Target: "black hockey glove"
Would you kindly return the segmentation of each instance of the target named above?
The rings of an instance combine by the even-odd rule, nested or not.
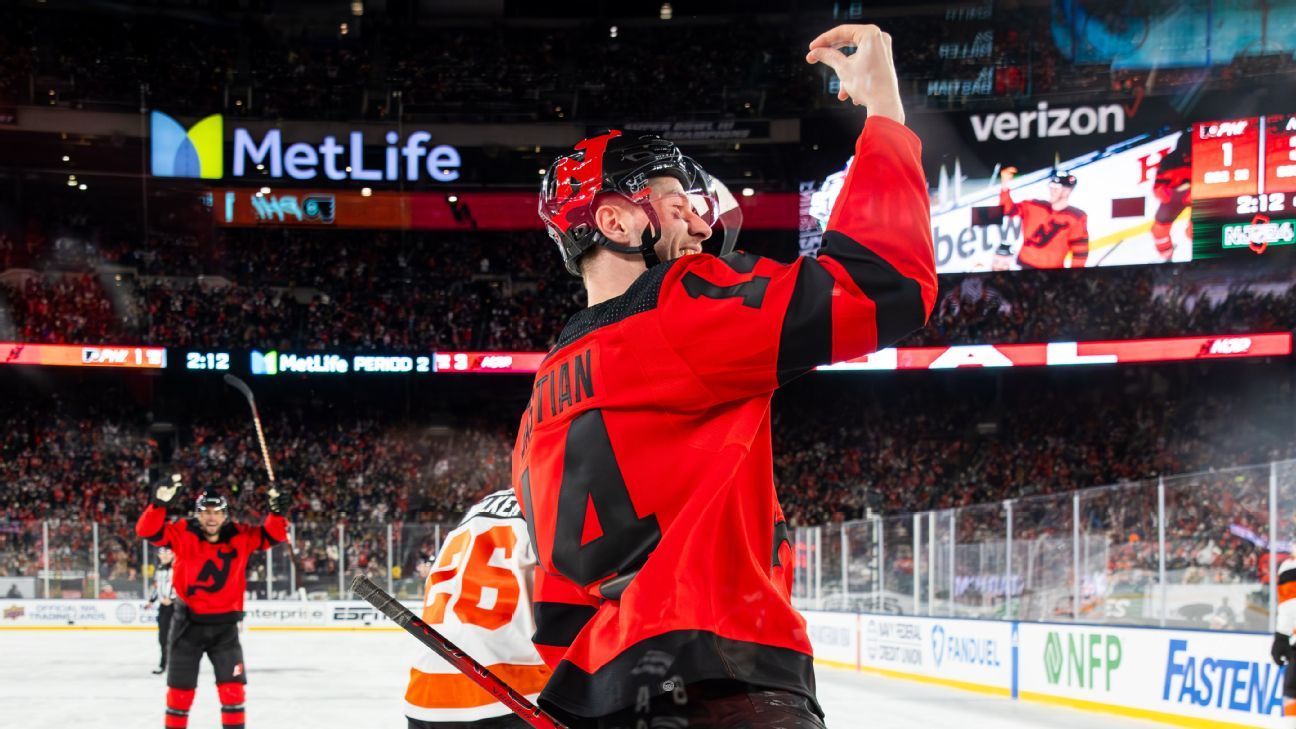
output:
[[[153,504],[164,507],[169,506],[175,497],[183,488],[183,483],[180,474],[172,474],[169,479],[165,480],[156,487],[153,496]]]
[[[1282,633],[1275,632],[1274,639],[1271,648],[1271,655],[1276,665],[1288,665],[1291,647],[1289,636]]]
[[[267,502],[268,510],[271,514],[282,515],[286,512],[290,505],[290,499],[288,494],[277,486],[272,485],[267,492]]]

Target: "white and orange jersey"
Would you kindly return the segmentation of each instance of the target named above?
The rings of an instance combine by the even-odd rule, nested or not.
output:
[[[1290,636],[1296,628],[1296,556],[1285,559],[1280,565],[1276,581],[1278,593],[1278,608],[1276,626],[1276,631]]]
[[[513,491],[501,489],[475,504],[456,528],[449,533],[425,584],[422,618],[511,687],[534,702],[551,674],[531,642],[535,627],[532,611],[533,574],[537,559]],[[426,723],[465,723],[510,714],[510,710],[434,653],[427,650],[412,667],[405,699],[407,717]]]

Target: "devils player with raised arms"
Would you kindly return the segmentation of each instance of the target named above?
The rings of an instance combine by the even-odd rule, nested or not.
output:
[[[827,226],[820,255],[787,264],[732,250],[739,220],[733,200],[704,170],[664,139],[610,133],[585,140],[551,166],[542,185],[540,213],[570,272],[582,277],[590,306],[571,318],[539,370],[513,453],[513,481],[537,552],[534,644],[554,672],[538,701],[573,727],[653,726],[822,728],[806,622],[791,604],[791,549],[773,482],[770,405],[774,390],[818,365],[857,357],[889,345],[925,323],[937,291],[927,192],[917,137],[905,127],[889,36],[873,25],[846,25],[827,32],[812,42],[806,61],[830,65],[841,81],[841,94],[869,110],[851,166]],[[701,252],[714,234],[720,256]]]
[[[1071,268],[1085,268],[1090,247],[1086,213],[1068,203],[1077,183],[1076,177],[1068,172],[1055,170],[1048,182],[1049,200],[1030,200],[1018,203],[1013,200],[1009,191],[1009,184],[1017,172],[1015,167],[1007,167],[1001,173],[1001,205],[1005,216],[1021,216],[1023,242],[1017,255],[1017,263],[1024,269],[1062,269],[1069,252]],[[1003,243],[996,251],[992,266],[993,270],[1007,270],[1012,261],[1009,244]]]
[[[188,726],[188,714],[195,695],[200,662],[205,653],[213,665],[221,709],[222,729],[242,729],[245,725],[244,708],[246,675],[237,624],[242,620],[248,558],[256,551],[268,549],[287,539],[287,522],[283,514],[287,503],[285,495],[272,487],[268,493],[268,513],[262,526],[241,525],[228,520],[228,500],[212,491],[202,491],[194,502],[194,517],[167,523],[167,507],[181,489],[179,480],[157,486],[152,502],[136,522],[136,534],[159,547],[169,547],[175,554],[173,583],[176,595],[168,662],[165,728],[184,729]]]

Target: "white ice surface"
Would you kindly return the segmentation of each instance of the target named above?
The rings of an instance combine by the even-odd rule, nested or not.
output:
[[[163,677],[150,674],[157,660],[156,633],[148,631],[0,631],[0,727],[7,729],[156,729],[162,727],[165,687]],[[401,702],[411,657],[423,647],[404,632],[252,632],[243,635],[248,677],[247,719],[249,728],[371,729],[405,729]],[[968,692],[820,667],[817,671],[820,698],[831,728],[942,729],[1063,729],[1099,727],[1121,729],[1162,725],[999,698]],[[190,723],[192,729],[219,729],[218,703],[209,664],[203,665]]]

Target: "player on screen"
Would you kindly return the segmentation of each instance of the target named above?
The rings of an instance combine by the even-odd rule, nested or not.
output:
[[[1279,566],[1276,584],[1278,593],[1278,610],[1271,655],[1276,664],[1286,667],[1283,688],[1283,718],[1280,726],[1284,729],[1296,729],[1296,669],[1292,665],[1296,660],[1296,646],[1293,646],[1293,634],[1296,630],[1296,558],[1288,556]]]
[[[165,728],[184,729],[188,726],[188,714],[193,702],[201,660],[205,654],[213,666],[221,708],[222,729],[240,729],[245,726],[244,706],[246,677],[238,624],[242,620],[248,558],[257,550],[266,550],[287,539],[287,522],[284,514],[288,501],[283,493],[273,488],[268,493],[268,514],[261,526],[240,525],[229,520],[227,499],[207,489],[195,499],[192,518],[167,523],[167,508],[182,487],[181,481],[170,481],[156,487],[152,501],[137,521],[136,534],[159,547],[167,547],[175,552],[173,583],[176,595],[168,661]]]
[[[551,166],[543,181],[539,211],[570,272],[582,277],[590,305],[570,319],[540,369],[514,446],[513,479],[537,553],[534,643],[554,672],[539,702],[574,725],[608,727],[665,726],[823,727],[805,621],[791,605],[792,555],[772,476],[770,401],[776,388],[819,365],[856,357],[889,345],[925,323],[937,291],[927,187],[920,161],[920,142],[905,126],[888,36],[875,26],[847,25],[830,30],[811,43],[808,62],[828,64],[842,81],[840,98],[867,107],[869,114],[817,257],[801,257],[791,265],[732,250],[740,218],[712,178],[668,141],[613,132],[585,140]],[[702,252],[704,242],[715,235],[721,256]]]
[[[159,667],[152,672],[156,675],[166,671],[170,629],[174,611],[174,604],[176,596],[173,581],[173,568],[174,552],[168,547],[157,548],[158,563],[154,573],[154,587],[147,604],[151,607],[155,602],[159,603],[157,620],[159,628],[160,660]]]
[[[533,575],[536,559],[516,498],[511,490],[494,492],[472,507],[455,529],[448,534],[439,555],[419,566],[426,583],[422,619],[533,702],[552,673],[530,640],[535,628],[532,610]],[[426,651],[411,669],[405,698],[408,729],[499,729],[526,728],[528,724],[432,651]]]
[[[1157,252],[1163,260],[1168,261],[1172,258],[1175,246],[1171,236],[1171,226],[1183,210],[1191,204],[1191,133],[1182,133],[1174,149],[1163,157],[1157,166],[1153,188],[1153,192],[1160,204],[1155,214],[1151,232]],[[1187,238],[1191,242],[1191,223],[1189,223]]]
[[[1005,216],[1020,216],[1022,221],[1022,243],[1015,259],[1022,269],[1050,269],[1063,268],[1070,253],[1070,268],[1085,268],[1089,250],[1089,238],[1086,213],[1068,203],[1077,183],[1075,176],[1056,169],[1048,182],[1049,200],[1030,200],[1018,203],[1012,199],[1008,186],[1018,171],[1013,167],[1006,167],[1000,172],[1001,182],[1000,202]],[[1008,270],[1014,260],[1009,243],[1005,242],[997,248],[992,265],[993,270]]]

